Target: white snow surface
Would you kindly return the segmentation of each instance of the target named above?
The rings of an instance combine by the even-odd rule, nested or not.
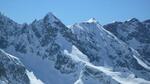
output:
[[[104,55],[109,52],[107,52],[107,50],[105,54],[105,49],[107,49],[109,47],[109,50],[108,51],[112,53],[110,54],[115,54],[113,50],[114,49],[110,49],[112,48],[108,45],[113,43],[109,43],[114,40],[109,40],[112,39],[112,37],[117,41],[118,41],[119,44],[123,45],[125,46],[120,46],[119,47],[117,43],[116,46],[114,45],[116,44],[112,44],[116,47],[118,47],[118,48],[122,47],[122,49],[126,48],[128,47],[124,47],[127,46],[126,44],[118,39],[111,33],[102,28],[102,26],[96,23],[90,23],[89,25],[87,21],[87,23],[83,22],[83,23],[76,24],[70,27],[71,30],[72,28],[72,32],[80,37],[78,37],[78,38],[84,41],[84,40],[91,41],[88,37],[88,34],[95,34],[92,37],[94,38],[94,42],[95,41],[101,45],[96,45],[98,46],[102,46],[106,47],[100,51],[104,53],[101,54],[100,52],[99,54],[103,55],[104,66],[95,66],[92,64],[88,62],[82,60],[82,63],[86,64],[86,66],[93,67],[91,68],[96,69],[100,71],[101,71],[112,78],[113,79],[117,81],[122,84],[150,84],[150,81],[148,81],[144,79],[140,78],[137,78],[133,75],[135,74],[128,73],[118,72],[114,72],[110,69],[113,67],[107,66],[107,62],[109,65],[109,61],[111,65],[111,63],[107,57],[108,56],[104,56]],[[141,66],[144,66],[144,68],[149,68],[146,64],[144,65],[138,61],[140,60],[135,58]],[[78,83],[82,82],[81,83],[83,82],[81,81],[83,80],[79,79],[75,82]],[[125,53],[129,53],[127,50]],[[110,37],[109,38],[111,39],[106,39],[106,38]],[[105,43],[101,41],[106,41]],[[133,31],[135,30],[131,30],[131,32]],[[104,60],[105,58],[105,62]]]
[[[89,62],[88,56],[83,53],[74,45],[70,42],[68,42],[59,32],[57,35],[56,39],[56,43],[60,45],[63,53],[71,58],[72,58],[73,61],[77,62],[77,64],[79,67],[78,71],[74,72],[76,73],[64,74],[62,73],[54,67],[54,61],[47,59],[42,59],[42,57],[38,56],[37,57],[36,51],[40,51],[42,55],[45,54],[43,49],[47,49],[45,48],[51,46],[49,45],[45,47],[42,47],[38,49],[36,47],[41,44],[40,43],[38,39],[34,36],[32,31],[29,31],[33,36],[32,40],[34,41],[34,45],[30,45],[24,38],[28,38],[27,37],[26,35],[18,36],[20,41],[17,39],[13,37],[12,38],[11,40],[14,41],[22,42],[28,45],[27,48],[27,52],[28,53],[24,54],[17,52],[13,46],[9,46],[6,50],[12,54],[17,56],[29,71],[27,71],[27,73],[30,79],[32,84],[78,84],[85,84],[83,83],[89,80],[84,80],[81,78],[85,75],[82,72],[82,71],[85,67],[89,67],[100,72],[102,72],[113,79],[114,80],[122,84],[150,84],[150,81],[145,80],[141,78],[136,78],[134,75],[134,74],[118,72],[114,72],[110,66],[109,64],[107,67],[107,63],[110,64],[111,64],[111,62],[107,55],[107,48],[109,48],[109,52],[110,50],[111,54],[115,54],[115,53],[111,47],[108,47],[108,44],[111,44],[111,39],[113,36],[116,42],[117,40],[119,44],[122,44],[121,46],[117,46],[118,44],[114,44],[114,46],[118,48],[122,47],[122,49],[126,49],[128,47],[122,46],[124,43],[121,42],[114,36],[109,32],[102,28],[100,24],[95,25],[96,22],[98,22],[94,19],[91,19],[87,22],[91,24],[90,26],[88,25],[76,24],[77,27],[73,27],[76,28],[71,31],[76,34],[83,35],[81,31],[85,31],[86,33],[84,33],[85,37],[86,37],[87,33],[93,34],[94,34],[94,38],[95,42],[99,42],[94,46],[103,46],[102,52],[97,54],[104,55],[102,58],[102,61],[106,61],[104,62],[104,66],[96,66]],[[52,23],[59,20],[52,16],[54,15],[50,13],[48,14],[49,22]],[[92,84],[100,84],[100,82],[95,79],[92,79],[89,81],[94,83]],[[135,58],[138,62],[140,64],[149,69],[149,67],[148,67],[144,64],[137,58]],[[82,39],[87,41],[91,41],[90,40],[89,38],[80,37]],[[39,24],[39,30],[37,31],[42,31],[42,27],[41,24]],[[33,48],[34,52],[31,52],[30,47]],[[126,51],[124,51],[124,53],[129,53]],[[3,81],[0,81],[0,83],[3,83]],[[39,23],[43,23],[40,21],[39,21]],[[53,25],[51,26],[57,26],[55,25],[51,24]],[[104,39],[106,38],[111,38],[109,39]]]
[[[115,72],[113,72],[110,67],[109,69],[107,66],[107,68],[104,66],[96,66],[87,61],[82,59],[83,58],[76,58],[79,54],[77,53],[82,53],[80,51],[76,49],[72,49],[72,51],[69,55],[75,55],[70,57],[73,57],[73,60],[75,57],[75,60],[78,60],[86,66],[87,66],[100,71],[111,77],[113,79],[117,81],[122,84],[150,84],[150,81],[145,80],[141,78],[135,78],[134,74],[130,74],[126,76],[127,75],[123,75],[127,73]],[[79,78],[74,84],[84,84],[81,78],[81,75],[83,75],[81,72]],[[66,53],[68,54],[68,52]],[[81,55],[82,57],[82,54]]]
[[[39,79],[37,79],[33,72],[29,72],[28,70],[26,71],[28,76],[30,80],[30,84],[45,84]]]
[[[91,18],[87,21],[85,22],[92,23],[97,23],[97,20],[95,18]]]
[[[137,61],[140,65],[149,70],[150,70],[150,67],[142,61],[142,60],[135,56],[133,56]]]

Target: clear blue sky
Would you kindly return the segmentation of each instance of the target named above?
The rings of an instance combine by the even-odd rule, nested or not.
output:
[[[0,0],[0,11],[5,15],[9,17],[19,23],[23,23],[25,22],[29,23],[33,21],[35,19],[39,19],[43,17],[46,13],[51,12],[56,15],[59,19],[67,25],[72,24],[76,22],[79,22],[84,21],[92,17],[94,17],[102,24],[111,23],[109,22],[116,21],[122,21],[127,20],[134,17],[139,19],[141,20],[150,19],[150,0]]]

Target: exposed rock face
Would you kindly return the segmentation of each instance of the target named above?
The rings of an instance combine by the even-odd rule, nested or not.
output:
[[[41,80],[46,84],[74,84],[72,83],[79,84],[115,84],[124,83],[124,79],[129,83],[135,81],[138,83],[142,83],[149,84],[150,76],[149,69],[146,68],[137,61],[140,56],[135,50],[129,47],[123,42],[117,38],[112,34],[106,30],[94,19],[88,20],[90,21],[75,24],[69,28],[68,28],[58,19],[51,13],[48,13],[44,18],[34,22],[30,24],[23,24],[21,25],[16,23],[10,19],[2,15],[0,17],[0,48],[17,57],[18,57],[28,70],[33,71],[37,78]],[[129,76],[133,81],[127,81]],[[59,82],[58,80],[59,77]]]
[[[144,70],[142,66],[138,64],[137,60],[133,57],[135,56],[140,57],[136,51],[129,47],[123,42],[118,39],[113,35],[102,27],[99,23],[95,22],[91,23],[92,22],[85,22],[77,24],[76,24],[70,27],[70,28],[75,36],[76,34],[77,39],[74,43],[83,53],[87,55],[91,62],[92,63],[96,65],[106,66],[109,67],[113,67],[113,70],[116,71],[120,71],[124,70],[128,72],[128,70],[134,73],[135,72],[136,74],[143,74],[143,71],[147,71],[146,73],[150,71],[148,70]],[[138,75],[135,76],[139,77],[138,76]],[[146,78],[147,80],[147,75]],[[143,75],[142,77],[144,77]],[[139,75],[140,76],[142,75]],[[149,78],[148,79],[149,81]]]
[[[141,55],[140,59],[142,59],[146,64],[150,66],[150,34],[149,36],[150,32],[150,24],[149,20],[143,21],[145,22],[140,22],[140,21],[134,18],[128,21],[122,22],[117,22],[109,24],[104,26],[105,29],[111,32],[120,39],[126,43],[131,47],[132,47],[137,50],[140,54]]]
[[[0,83],[3,84],[30,84],[30,81],[26,73],[26,70],[24,66],[17,58],[6,53],[2,50],[0,48]]]

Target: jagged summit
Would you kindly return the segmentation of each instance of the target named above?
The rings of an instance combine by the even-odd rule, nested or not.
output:
[[[87,84],[141,84],[149,84],[150,76],[149,70],[150,68],[142,64],[138,62],[141,59],[138,59],[139,55],[136,51],[120,40],[111,33],[106,30],[97,22],[95,18],[92,18],[86,22],[77,23],[72,26],[68,28],[58,19],[52,13],[48,13],[45,17],[28,25],[22,25],[20,26],[11,24],[9,25],[6,23],[13,23],[7,20],[0,23],[0,48],[12,55],[17,57],[24,65],[25,70],[29,70],[34,73],[36,78],[41,80],[44,83],[30,83],[33,84],[80,84],[78,83]],[[0,56],[2,62],[5,61],[5,63],[0,63],[0,79],[1,81],[1,69],[3,69],[3,65],[8,65],[7,58],[6,61],[1,58],[3,56]],[[11,69],[8,68],[8,71],[12,69],[17,70],[13,67],[10,67]],[[124,34],[125,30],[120,34]],[[17,71],[15,71],[17,74],[20,69]],[[19,83],[12,83],[15,84],[21,84]],[[130,25],[130,21],[129,23],[126,25]],[[20,83],[23,84],[28,84],[26,83]],[[16,79],[21,79],[17,77]],[[59,78],[59,81],[56,80]],[[142,37],[144,36],[139,36]],[[18,76],[21,77],[23,76]]]
[[[45,22],[51,23],[55,22],[59,22],[60,20],[57,18],[56,17],[53,13],[49,12],[49,14],[48,12],[44,18]]]
[[[52,12],[48,12],[45,16],[49,17],[53,17],[56,18],[56,17]]]
[[[132,18],[132,19],[127,20],[130,22],[138,22],[140,21],[136,18]]]
[[[57,30],[55,32],[58,30],[61,30],[67,27],[61,22],[62,21],[58,19],[53,13],[50,12],[46,14],[42,19],[38,20],[34,20],[31,25],[32,25],[33,28],[38,30],[40,34],[42,34],[41,31],[44,31],[42,32],[46,31],[45,32],[53,31],[51,29]]]
[[[120,23],[122,24],[116,23],[114,23],[108,24],[104,26],[105,28],[106,29],[112,33],[120,39],[122,40],[130,46],[138,51],[141,57],[140,58],[148,65],[150,65],[150,56],[149,58],[150,54],[149,52],[150,50],[150,35],[149,37],[150,31],[150,25],[149,27],[150,20],[146,20],[142,22],[135,18],[131,18],[133,19],[123,22]]]
[[[91,18],[87,21],[85,22],[93,23],[97,23],[98,22],[95,18]]]
[[[5,15],[4,13],[0,12],[0,23],[3,23],[4,25],[4,23],[8,25],[6,26],[14,24],[13,25],[19,24],[17,23],[13,20],[6,16]]]
[[[102,28],[102,25],[97,22],[96,19],[92,18],[90,19],[89,20],[84,22],[76,23],[69,27],[71,29],[73,29],[73,31],[77,31],[80,32],[80,30],[85,30],[87,32],[92,32],[92,31],[96,32],[96,31],[100,29],[98,28]]]

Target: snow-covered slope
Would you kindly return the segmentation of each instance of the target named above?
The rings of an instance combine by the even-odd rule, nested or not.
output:
[[[87,55],[90,60],[90,62],[94,64],[95,65],[99,65],[113,68],[114,71],[128,72],[128,71],[133,73],[136,74],[137,77],[144,77],[144,78],[149,80],[149,75],[145,76],[147,74],[143,74],[143,71],[148,74],[149,74],[149,69],[143,67],[143,65],[141,65],[135,57],[140,57],[140,55],[133,49],[127,46],[125,43],[118,39],[112,34],[103,28],[99,23],[92,22],[82,22],[78,24],[75,24],[71,27],[70,28],[75,35],[76,35],[77,39],[78,40],[73,41],[73,42],[83,53]]]
[[[127,44],[135,49],[139,52],[141,56],[140,55],[140,59],[150,67],[150,21],[148,20],[147,20],[143,22],[141,22],[135,18],[132,19],[128,21],[122,22],[115,22],[104,26],[105,29],[111,32],[115,35],[120,39],[127,43]]]
[[[37,79],[35,75],[34,76],[33,72],[29,72],[25,67],[20,61],[17,57],[11,55],[0,49],[0,84],[44,84],[41,80]]]
[[[46,84],[114,84],[125,83],[125,82],[130,84],[134,82],[136,84],[149,84],[150,78],[150,73],[146,68],[139,64],[137,59],[139,55],[135,50],[130,48],[124,43],[116,38],[116,37],[106,30],[94,19],[84,22],[78,24],[78,23],[68,28],[57,18],[51,13],[48,13],[43,19],[37,20],[30,24],[25,24],[21,25],[16,23],[5,16],[1,15],[0,24],[0,48],[13,55],[19,58],[20,60],[25,66],[27,70],[27,74],[32,82],[29,83]],[[33,81],[36,80],[36,82]]]

